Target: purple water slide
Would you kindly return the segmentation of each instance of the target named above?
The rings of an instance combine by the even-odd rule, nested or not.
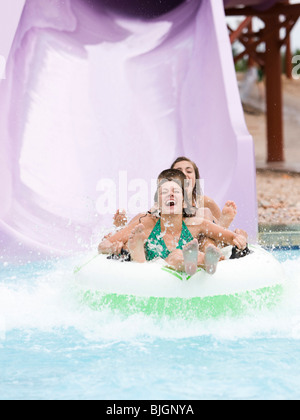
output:
[[[248,231],[253,242],[257,238],[257,213],[254,152],[253,141],[246,128],[238,90],[222,0],[191,0],[168,7],[163,10],[154,2],[151,9],[143,0],[126,2],[126,11],[119,0],[101,1],[67,0],[54,2],[47,0],[13,0],[8,7],[6,0],[0,0],[1,52],[10,50],[6,68],[6,78],[0,83],[0,228],[2,252],[19,255],[26,250],[43,254],[63,255],[89,248],[100,239],[102,228],[111,226],[111,214],[103,215],[104,198],[108,187],[110,194],[106,204],[111,209],[131,203],[129,210],[138,209],[139,193],[150,202],[151,190],[143,192],[163,169],[167,169],[176,157],[184,154],[198,163],[204,181],[205,194],[214,198],[221,208],[228,199],[237,201],[238,213],[235,225]]]

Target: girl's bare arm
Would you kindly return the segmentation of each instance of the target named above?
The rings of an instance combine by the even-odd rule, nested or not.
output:
[[[218,242],[223,242],[224,244],[236,246],[240,249],[245,249],[247,245],[247,241],[245,237],[229,230],[223,228],[207,220],[203,220],[201,224],[196,227],[199,233],[199,234],[203,234],[208,237]]]
[[[128,241],[133,229],[140,223],[140,217],[136,217],[134,222],[133,221],[128,225],[111,236],[105,237],[99,245],[98,248],[99,253],[106,253],[104,254],[112,253],[119,254],[122,248]],[[154,218],[148,215],[141,220],[147,233],[151,234],[150,233],[156,223]]]
[[[209,208],[214,217],[218,220],[220,219],[221,215],[222,214],[220,209],[218,205],[216,204],[214,200],[206,196],[204,198],[204,207]]]
[[[121,250],[123,246],[123,245],[127,243],[132,230],[139,222],[138,220],[136,223],[132,225],[132,224],[127,226],[116,233],[109,237],[104,238],[98,247],[98,252],[102,254],[107,254],[114,253],[118,254]]]

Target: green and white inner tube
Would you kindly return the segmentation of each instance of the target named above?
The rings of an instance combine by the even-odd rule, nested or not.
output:
[[[249,308],[256,308],[271,307],[277,304],[281,297],[285,278],[285,274],[281,265],[271,253],[256,245],[250,245],[251,254],[241,259],[230,260],[231,247],[224,248],[224,253],[226,260],[219,263],[217,271],[214,275],[210,275],[200,268],[197,273],[191,277],[183,273],[172,270],[161,260],[142,264],[109,260],[105,255],[97,255],[82,266],[75,269],[76,284],[83,302],[95,310],[100,310],[107,308],[128,315],[142,313],[152,316],[160,316],[192,318],[200,318],[217,317],[225,315],[239,315]]]

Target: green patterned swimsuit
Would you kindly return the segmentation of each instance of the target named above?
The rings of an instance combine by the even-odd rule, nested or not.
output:
[[[161,230],[161,223],[160,218],[154,228],[145,245],[145,252],[147,261],[150,261],[156,258],[166,259],[171,253],[168,249],[163,238]],[[184,246],[190,242],[194,239],[192,235],[186,225],[184,221],[182,223],[182,231],[180,239],[178,245],[176,249],[182,250]]]

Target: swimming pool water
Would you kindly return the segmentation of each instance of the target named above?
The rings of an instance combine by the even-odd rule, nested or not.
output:
[[[187,399],[300,399],[300,393],[300,250],[272,252],[280,260],[287,274],[287,281],[282,301],[276,309],[250,312],[239,318],[224,318],[201,321],[154,319],[141,315],[126,318],[108,311],[96,312],[79,304],[73,293],[73,260],[31,263],[21,266],[12,265],[1,259],[0,280],[0,399],[151,399],[156,400]]]

